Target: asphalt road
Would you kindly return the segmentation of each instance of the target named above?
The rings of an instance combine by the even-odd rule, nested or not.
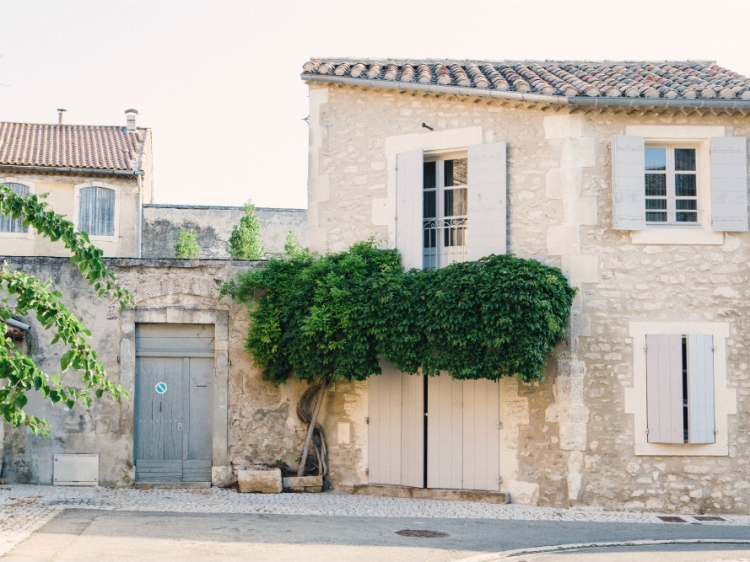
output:
[[[2,561],[64,562],[113,561],[240,561],[255,560],[328,562],[345,561],[372,562],[402,560],[409,562],[498,559],[492,553],[557,544],[672,539],[713,539],[743,541],[747,544],[678,545],[552,553],[521,553],[510,560],[533,562],[558,562],[581,559],[586,562],[640,560],[681,561],[750,559],[750,528],[739,526],[684,525],[674,524],[627,524],[509,520],[302,516],[247,514],[194,514],[67,509],[2,557]],[[440,538],[407,537],[395,533],[400,530],[436,531],[448,535]]]

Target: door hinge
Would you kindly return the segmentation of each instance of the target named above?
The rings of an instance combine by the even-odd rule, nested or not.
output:
[[[370,419],[368,415],[365,419],[365,423],[368,424],[370,423]]]
[[[503,477],[499,475],[497,480],[499,484],[503,483]]]
[[[365,473],[368,477],[369,475],[369,468],[365,468]]]
[[[645,431],[646,435],[649,435],[650,429],[648,428],[647,427]]]
[[[502,421],[498,421],[498,429],[503,429],[503,423]]]

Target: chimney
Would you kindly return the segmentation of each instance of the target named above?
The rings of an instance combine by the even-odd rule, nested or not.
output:
[[[125,109],[126,121],[126,129],[125,127],[126,132],[132,132],[136,131],[136,116],[140,113],[135,109]]]
[[[59,108],[57,109],[58,113],[58,124],[60,125],[64,124],[64,114],[67,110],[63,108]]]

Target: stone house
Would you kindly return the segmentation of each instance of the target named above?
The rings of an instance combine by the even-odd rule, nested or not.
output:
[[[302,76],[310,92],[309,248],[335,252],[369,236],[401,251],[406,268],[432,268],[505,251],[558,267],[578,289],[566,340],[549,360],[545,382],[526,384],[511,378],[498,383],[453,381],[444,376],[424,380],[384,368],[384,375],[347,387],[331,409],[339,417],[325,421],[331,434],[342,436],[332,447],[332,478],[342,485],[366,484],[509,491],[514,502],[562,506],[574,504],[657,510],[747,512],[750,507],[750,355],[747,348],[750,245],[748,230],[747,138],[750,134],[750,80],[711,62],[535,62],[315,59],[304,64]]]
[[[139,257],[142,206],[153,201],[152,138],[150,129],[136,127],[137,110],[127,110],[125,126],[95,126],[62,124],[62,111],[59,124],[0,123],[0,183],[10,187],[18,194],[48,193],[47,201],[56,212],[66,215],[81,230],[88,232],[91,238],[104,252],[104,256]],[[0,254],[18,256],[48,255],[53,256],[66,255],[64,247],[35,234],[16,220],[3,217],[0,221]]]

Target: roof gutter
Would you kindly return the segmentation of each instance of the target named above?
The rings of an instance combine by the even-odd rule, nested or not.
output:
[[[95,174],[109,176],[125,176],[130,177],[137,176],[141,176],[146,173],[142,170],[117,170],[107,169],[85,168],[66,167],[54,166],[37,166],[15,165],[8,165],[0,164],[0,170],[6,171],[29,172],[44,172],[48,173],[53,172],[71,174],[86,174],[91,175]]]
[[[462,87],[392,81],[379,81],[339,76],[301,74],[302,80],[310,82],[320,82],[356,86],[366,86],[391,89],[421,91],[433,93],[460,95],[565,106],[594,107],[639,108],[685,108],[710,109],[750,110],[750,100],[704,99],[678,99],[617,97],[555,96]]]

